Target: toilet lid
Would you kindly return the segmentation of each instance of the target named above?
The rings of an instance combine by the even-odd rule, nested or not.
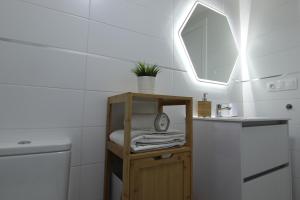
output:
[[[1,136],[0,139],[0,157],[4,156],[25,155],[30,154],[49,153],[54,152],[69,151],[71,147],[71,142],[68,138],[62,137],[40,136],[37,137],[36,134],[34,137],[29,135],[23,135],[21,136]]]

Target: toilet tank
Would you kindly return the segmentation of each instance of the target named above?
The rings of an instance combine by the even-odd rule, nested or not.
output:
[[[66,200],[67,198],[70,163],[70,150],[71,144],[68,139],[56,138],[49,138],[45,139],[41,138],[39,139],[34,139],[22,141],[15,139],[0,141],[0,200]]]

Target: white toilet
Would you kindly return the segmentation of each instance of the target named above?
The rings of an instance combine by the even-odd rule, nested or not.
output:
[[[70,163],[70,152],[71,144],[69,140],[60,138],[32,138],[32,140],[26,140],[22,141],[14,139],[0,141],[0,200],[66,200],[67,198]]]

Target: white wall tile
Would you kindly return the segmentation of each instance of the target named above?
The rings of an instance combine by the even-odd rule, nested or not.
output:
[[[143,6],[156,11],[157,12],[161,13],[162,12],[168,13],[172,12],[173,7],[172,6],[173,3],[172,0],[166,0],[160,1],[158,4],[156,1],[150,0],[125,0],[129,3],[135,3],[141,6]]]
[[[184,72],[180,72],[178,71],[173,73],[173,82],[174,94],[177,93],[175,94],[186,96],[192,93],[193,88],[190,86],[194,85],[188,80],[192,79],[190,78],[188,73]],[[199,88],[197,88],[199,91],[199,93],[201,89]]]
[[[267,34],[277,29],[280,29],[284,27],[289,26],[295,23],[299,18],[299,7],[297,1],[283,0],[273,0],[271,4],[268,1],[252,0],[252,6],[249,31],[249,39],[252,40],[256,37],[263,34]]]
[[[290,123],[291,125],[300,124],[300,114],[299,110],[300,106],[300,100],[290,99],[292,100],[273,100],[250,102],[244,102],[244,107],[246,114],[250,112],[253,112],[254,116],[264,117],[268,117],[285,118],[291,119]],[[287,110],[286,108],[286,104],[290,104],[289,103],[293,105],[293,109],[291,110]],[[247,110],[248,107],[251,110]]]
[[[79,166],[77,167],[71,167],[70,173],[69,186],[68,200],[80,200],[80,171],[81,167]]]
[[[264,77],[270,76],[273,75],[289,73],[294,72],[299,72],[299,63],[300,59],[299,56],[300,50],[300,46],[296,46],[298,47],[288,49],[283,51],[278,51],[274,53],[270,54],[260,57],[250,57],[249,60],[249,74],[251,78]]]
[[[180,124],[184,123],[185,119],[185,107],[183,106],[169,106],[171,107],[166,107],[164,108],[164,112],[166,112],[170,119],[170,126],[174,128],[177,126],[174,124]]]
[[[156,86],[155,93],[160,94],[172,94],[173,86],[173,71],[168,69],[162,68],[161,67],[161,71],[158,74],[156,80]]]
[[[228,99],[232,100],[230,101],[233,102],[243,102],[243,84],[239,82],[235,82],[235,80],[240,80],[240,77],[233,75],[232,79],[229,83],[228,88],[227,86],[227,91]]]
[[[87,126],[105,126],[106,122],[106,112],[107,98],[110,96],[114,95],[116,93],[106,92],[102,92],[88,91],[86,94],[85,99],[84,120],[84,125]]]
[[[44,0],[22,0],[24,1],[32,3],[49,8],[54,9],[65,12],[74,14],[80,16],[84,17],[88,17],[89,15],[89,1],[87,0]]]
[[[18,86],[0,85],[1,102],[0,105],[0,128],[43,128],[66,127],[78,127],[81,125],[82,117],[83,93],[82,91],[54,89],[33,87]]]
[[[136,92],[137,88],[137,81],[135,76],[131,71],[135,66],[135,64],[131,62],[122,61],[114,59],[103,57],[97,56],[89,56],[87,63],[87,86],[86,86],[88,90],[113,91],[120,91],[125,92],[127,91]]]
[[[264,35],[259,36],[252,40],[249,40],[248,46],[248,50],[250,58],[254,59],[255,57],[264,56],[270,54],[275,53],[279,51],[286,50],[290,48],[294,48],[300,45],[300,40],[298,36],[300,33],[300,25],[299,27],[300,22],[298,20],[298,22],[294,24],[291,26],[283,27],[279,29],[273,31],[267,34],[262,34]]]
[[[229,21],[230,25],[232,29],[232,31],[238,43],[240,43],[240,0],[224,0],[224,13],[226,14]]]
[[[1,62],[0,69],[0,82],[5,83],[25,85],[43,86],[65,88],[82,89],[84,88],[85,72],[85,56],[82,55],[53,50],[53,49],[30,46],[5,42],[0,42],[0,58]]]
[[[224,12],[224,0],[200,0],[200,2],[202,2],[204,4],[209,6],[213,8]]]
[[[167,39],[169,39],[172,32],[173,21],[172,18],[172,0],[164,0],[170,8],[163,11],[159,13],[161,3],[153,3],[152,6],[138,4],[129,0],[91,0],[91,18],[98,21],[124,28],[146,34]],[[152,13],[155,12],[155,14]]]
[[[86,127],[83,129],[82,150],[82,164],[101,163],[105,162],[105,148],[106,132],[105,127]]]
[[[104,164],[96,164],[94,165],[85,165],[81,167],[81,171],[80,190],[80,200],[102,200],[103,198],[103,184],[104,174],[103,172],[104,168]]]
[[[97,54],[102,55],[136,61],[144,61],[149,63],[153,63],[165,66],[171,66],[172,50],[172,46],[173,45],[162,39],[153,38],[137,33],[115,27],[102,23],[94,22],[90,22],[89,47],[89,52]]]
[[[86,50],[86,44],[88,28],[88,21],[74,17],[44,8],[23,2],[14,0],[2,0],[0,4],[0,37],[20,40],[55,46],[70,49],[84,51]]]

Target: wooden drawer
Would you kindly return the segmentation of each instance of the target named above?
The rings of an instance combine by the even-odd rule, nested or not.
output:
[[[177,154],[162,155],[157,157],[152,157],[133,161],[130,171],[131,171],[130,180],[131,189],[130,193],[133,194],[133,199],[136,200],[191,200],[191,167],[190,163],[191,155],[190,153],[179,153]]]

